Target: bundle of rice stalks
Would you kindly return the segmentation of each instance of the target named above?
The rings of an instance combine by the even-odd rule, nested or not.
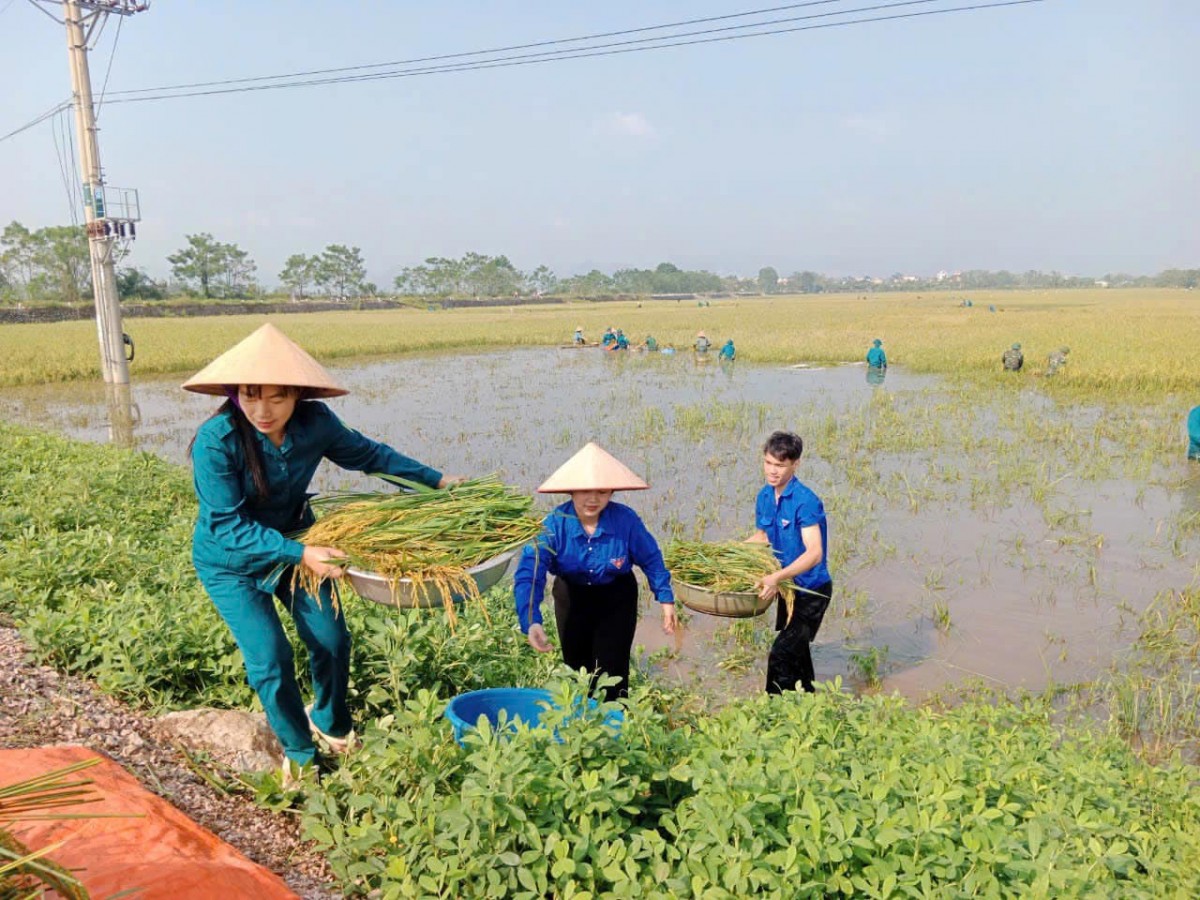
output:
[[[739,541],[715,542],[675,540],[668,543],[664,551],[665,563],[675,580],[720,593],[757,594],[759,581],[765,576],[778,570],[780,566],[770,547],[764,543]],[[779,584],[780,592],[787,606],[789,623],[792,615],[796,585],[790,580]]]
[[[479,602],[479,589],[467,569],[528,543],[542,531],[541,519],[531,515],[533,499],[503,484],[496,476],[487,476],[437,490],[399,478],[380,476],[406,489],[400,492],[336,493],[313,502],[321,518],[298,538],[308,545],[333,546],[347,554],[349,566],[386,577],[393,586],[401,579],[409,579],[414,592],[430,587],[440,595],[452,627],[455,623],[454,598],[459,595]],[[321,580],[305,568],[296,567],[297,581],[316,597]]]

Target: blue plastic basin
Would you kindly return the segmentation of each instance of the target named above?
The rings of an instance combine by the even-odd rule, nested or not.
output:
[[[498,728],[502,712],[508,726],[515,728],[518,720],[531,728],[539,727],[547,706],[554,707],[550,690],[535,688],[488,688],[458,695],[449,702],[444,714],[453,727],[455,739],[462,746],[467,731],[475,728],[480,716],[484,716],[493,728]],[[604,723],[616,736],[620,731],[623,721],[623,711],[613,710],[606,714]],[[598,705],[596,700],[588,699],[588,709],[594,709]]]

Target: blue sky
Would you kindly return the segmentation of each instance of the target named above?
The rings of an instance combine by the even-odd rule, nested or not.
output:
[[[427,77],[102,107],[101,154],[109,184],[140,189],[143,221],[130,263],[162,276],[187,233],[206,231],[251,251],[264,283],[273,284],[286,256],[338,243],[361,246],[373,279],[386,286],[399,269],[433,255],[504,252],[522,269],[546,263],[559,274],[660,263],[752,275],[763,265],[840,274],[924,273],[969,268],[1041,269],[1090,274],[1200,266],[1200,4],[1192,0],[1049,0],[1037,4],[610,57]],[[623,29],[757,8],[752,2],[448,2],[444,3],[159,1],[124,23],[108,86],[113,90],[395,60]],[[64,31],[25,0],[0,0],[0,135],[70,95]],[[0,224],[15,219],[33,227],[68,222],[68,204],[49,123],[0,144]],[[112,22],[91,58],[98,94],[116,31]],[[894,0],[835,1],[827,8],[855,8]]]

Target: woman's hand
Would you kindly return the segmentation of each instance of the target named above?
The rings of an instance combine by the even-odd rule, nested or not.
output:
[[[537,651],[541,653],[549,652],[552,648],[544,629],[541,624],[534,624],[530,626],[527,637],[529,645]]]
[[[769,600],[773,598],[779,594],[779,583],[784,580],[782,569],[777,571],[763,577],[758,583],[759,589],[758,595],[760,599]]]
[[[670,635],[674,635],[677,623],[677,618],[674,602],[671,603],[661,603],[662,619],[662,627],[665,634]]]
[[[439,481],[437,485],[437,489],[443,489],[453,485],[463,484],[467,479],[462,476],[452,475],[454,476],[443,476]]]
[[[307,568],[320,578],[340,578],[344,572],[344,567],[327,562],[334,559],[345,559],[346,555],[336,548],[324,546],[305,546],[302,557],[301,564]]]

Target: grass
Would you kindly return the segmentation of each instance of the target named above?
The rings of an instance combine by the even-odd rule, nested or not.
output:
[[[865,299],[835,295],[719,300],[704,308],[666,301],[591,303],[429,312],[412,310],[342,311],[269,317],[317,358],[328,361],[423,351],[557,346],[580,324],[592,335],[618,324],[631,334],[653,333],[662,342],[687,347],[698,328],[737,340],[740,360],[829,364],[861,360],[872,337],[882,337],[891,362],[913,371],[998,379],[1000,351],[1017,339],[1026,347],[1027,371],[1003,383],[1012,391],[1035,380],[1048,353],[1065,343],[1073,347],[1068,367],[1045,386],[1056,394],[1086,396],[1132,396],[1144,391],[1188,391],[1195,385],[1192,364],[1179,349],[1200,342],[1200,293],[1148,289],[1044,292],[979,292],[973,309],[959,308],[949,294],[876,294]],[[98,378],[95,325],[87,320],[67,323],[0,326],[0,386]],[[138,342],[133,377],[194,372],[261,324],[266,316],[128,319],[124,327]]]

